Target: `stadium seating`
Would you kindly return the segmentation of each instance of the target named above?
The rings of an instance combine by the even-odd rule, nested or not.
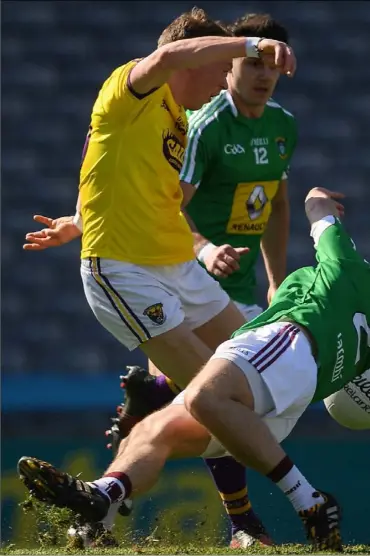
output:
[[[24,233],[33,229],[32,214],[38,213],[54,216],[72,213],[75,205],[81,152],[89,122],[91,107],[101,83],[115,67],[132,58],[144,55],[154,49],[158,35],[173,17],[192,6],[192,2],[115,2],[105,1],[43,2],[3,1],[2,41],[3,209],[2,259],[3,278],[3,367],[6,372],[17,373],[57,370],[92,373],[121,369],[132,357],[95,320],[85,300],[79,275],[79,243],[36,255],[22,252]],[[346,221],[359,249],[370,258],[368,208],[370,204],[369,107],[370,76],[363,53],[370,51],[370,11],[366,2],[309,2],[232,2],[198,2],[216,18],[231,20],[243,14],[244,10],[269,12],[288,26],[298,57],[298,71],[294,80],[282,79],[275,98],[296,116],[299,124],[300,138],[290,176],[293,233],[290,244],[289,269],[312,263],[313,254],[302,209],[305,192],[312,186],[323,185],[341,190],[348,194]],[[261,267],[261,303],[264,299],[265,278]]]

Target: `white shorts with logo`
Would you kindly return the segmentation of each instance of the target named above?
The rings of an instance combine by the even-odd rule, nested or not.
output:
[[[198,328],[220,313],[229,304],[229,297],[215,280],[194,260],[182,264],[163,266],[143,266],[101,258],[91,258],[81,260],[81,274],[86,297],[91,308],[100,323],[131,351],[150,338],[163,334],[184,322],[192,329]]]
[[[212,359],[222,358],[232,362],[242,370],[247,378],[254,397],[254,410],[264,421],[279,443],[289,435],[314,396],[317,382],[317,365],[312,354],[310,344],[305,335],[293,324],[286,322],[278,322],[247,332],[225,342],[218,347]],[[223,457],[227,452],[213,436],[203,457]],[[180,393],[173,403],[184,403],[184,393]]]

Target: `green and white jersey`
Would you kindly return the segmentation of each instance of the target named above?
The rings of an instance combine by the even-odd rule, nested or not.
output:
[[[301,268],[288,276],[278,289],[269,308],[253,320],[235,332],[234,336],[280,320],[288,319],[305,327],[312,337],[317,351],[318,375],[317,387],[313,401],[318,401],[341,389],[347,383],[370,368],[370,264],[362,259],[356,250],[352,240],[345,231],[339,221],[332,216],[327,216],[314,225],[311,232],[315,240],[318,264],[316,268],[310,267]]]
[[[246,118],[238,112],[229,92],[223,91],[199,111],[188,112],[189,125],[188,142],[180,179],[195,186],[197,191],[186,209],[201,234],[216,245],[229,244],[235,247],[250,247],[250,252],[241,258],[239,271],[219,281],[232,299],[248,305],[256,303],[255,292],[255,266],[260,250],[260,241],[271,212],[271,202],[277,192],[280,180],[286,178],[289,165],[296,143],[296,122],[294,117],[277,103],[271,100],[267,104],[262,117],[256,119]]]

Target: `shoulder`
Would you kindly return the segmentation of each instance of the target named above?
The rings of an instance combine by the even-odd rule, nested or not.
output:
[[[268,113],[271,118],[279,120],[281,124],[293,130],[297,129],[297,122],[295,117],[293,113],[288,110],[272,98],[270,98],[266,105],[266,109]]]
[[[272,98],[271,98],[267,101],[266,106],[267,110],[268,110],[273,114],[278,114],[287,119],[288,120],[295,120],[295,117],[293,113],[288,110]]]
[[[123,76],[127,76],[135,65],[141,60],[139,59],[134,59],[114,69],[108,78],[108,80],[111,79],[118,79]]]
[[[226,117],[231,113],[231,109],[229,101],[226,95],[226,91],[223,91],[208,103],[204,105],[201,109],[194,111],[187,111],[187,114],[189,126],[189,135],[206,133],[211,129],[219,125],[223,120]]]

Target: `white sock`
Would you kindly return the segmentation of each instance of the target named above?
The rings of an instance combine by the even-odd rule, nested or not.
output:
[[[95,481],[88,483],[91,486],[98,488],[104,495],[108,497],[111,503],[112,504],[116,502],[120,504],[123,500],[126,493],[125,488],[121,481],[116,478],[112,477],[103,477]]]
[[[108,530],[111,531],[114,525],[115,520],[119,510],[121,503],[119,502],[114,502],[112,503],[111,503],[108,511],[106,516],[101,521],[102,525]]]
[[[309,509],[317,504],[323,503],[324,499],[321,495],[316,498],[312,495],[318,491],[309,483],[296,466],[293,466],[291,470],[278,482],[276,484],[284,493],[288,498],[297,512]]]

